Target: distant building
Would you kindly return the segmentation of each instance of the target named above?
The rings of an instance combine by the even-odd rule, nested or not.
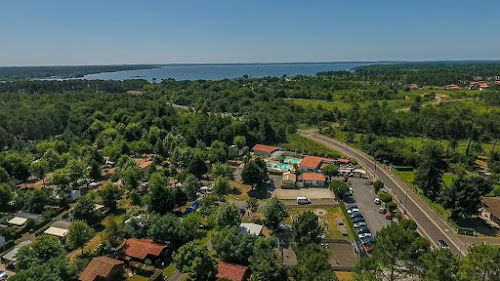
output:
[[[249,271],[248,267],[242,265],[226,263],[226,262],[219,261],[218,265],[218,269],[217,273],[216,278],[221,279],[227,279],[233,281],[241,281],[246,280],[249,276]]]
[[[418,89],[418,84],[414,83],[412,84],[410,84],[410,89],[413,90]]]
[[[289,171],[282,173],[282,180],[281,185],[287,187],[292,187],[296,185],[297,177],[295,174]]]
[[[165,257],[167,250],[168,246],[163,244],[157,243],[152,240],[148,239],[141,239],[131,238],[126,241],[123,250],[123,259],[131,263],[138,263],[143,264],[147,258],[154,263],[159,262]]]
[[[484,197],[483,199],[483,203],[484,207],[480,209],[481,217],[485,218],[494,223],[499,227],[500,227],[500,197]]]
[[[123,271],[123,261],[117,260],[109,257],[103,256],[98,257],[94,257],[84,270],[80,273],[79,278],[80,281],[94,281],[103,280],[107,281],[118,280],[120,275],[122,275]]]
[[[46,234],[54,236],[63,239],[67,236],[71,223],[67,221],[61,220],[54,222],[48,229],[44,231],[44,234]]]
[[[260,144],[256,144],[253,148],[254,154],[257,156],[269,156],[274,152],[280,149],[278,148],[280,147],[266,145]]]
[[[486,83],[480,83],[479,85],[479,89],[481,90],[485,90],[489,88],[489,85]]]
[[[20,212],[15,214],[14,218],[8,221],[9,224],[15,226],[22,226],[29,220],[27,219],[32,219],[37,223],[39,223],[42,219],[42,215],[38,214],[28,213],[24,212]]]
[[[301,188],[302,186],[307,187],[305,186],[314,187],[322,187],[326,186],[326,180],[325,176],[321,173],[313,172],[306,172],[299,176],[299,181]]]
[[[458,90],[460,89],[458,85],[452,84],[451,84],[447,86],[447,89],[450,90]]]
[[[321,169],[328,165],[333,164],[346,164],[350,163],[350,160],[341,158],[335,159],[321,157],[313,156],[306,156],[301,161],[299,166],[302,171],[307,172],[317,172],[321,171]]]

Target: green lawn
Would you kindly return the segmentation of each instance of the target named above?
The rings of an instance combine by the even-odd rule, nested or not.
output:
[[[343,112],[345,112],[351,109],[352,107],[351,105],[342,101],[331,101],[321,100],[307,99],[298,98],[294,99],[288,99],[287,101],[292,104],[307,108],[317,108],[315,109],[322,108],[328,110],[332,110],[336,108]]]
[[[341,157],[342,154],[322,144],[305,137],[298,135],[292,135],[287,137],[287,142],[279,145],[281,147],[287,150],[310,155],[322,156],[331,157]]]
[[[171,263],[168,267],[164,268],[163,272],[163,276],[168,279],[171,276],[177,271],[177,268],[176,268],[174,263]]]

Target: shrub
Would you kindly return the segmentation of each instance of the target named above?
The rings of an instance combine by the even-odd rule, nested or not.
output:
[[[380,190],[384,187],[384,183],[382,181],[378,180],[376,180],[373,184],[374,189],[375,193],[379,193]]]
[[[397,204],[394,202],[388,202],[386,205],[387,210],[391,212],[395,210],[397,208]]]
[[[389,194],[385,192],[378,192],[378,196],[382,202],[387,203],[392,201],[392,196]]]

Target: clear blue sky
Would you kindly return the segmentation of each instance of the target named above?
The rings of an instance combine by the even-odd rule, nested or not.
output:
[[[199,63],[282,62],[392,60],[439,60],[500,59],[500,35],[498,31],[500,24],[500,0],[463,1],[459,0],[372,0],[287,1],[191,0],[160,1],[98,0],[75,1],[69,0],[2,0],[0,7],[0,65],[122,64],[151,63]]]

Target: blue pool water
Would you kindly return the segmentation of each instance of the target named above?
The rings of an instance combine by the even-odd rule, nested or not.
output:
[[[266,163],[266,165],[269,169],[270,168],[281,171],[288,171],[294,168],[293,167],[293,166],[289,164],[280,164],[270,163]]]
[[[284,161],[283,161],[284,163],[295,164],[299,164],[302,160],[303,159],[289,157],[285,157]]]

